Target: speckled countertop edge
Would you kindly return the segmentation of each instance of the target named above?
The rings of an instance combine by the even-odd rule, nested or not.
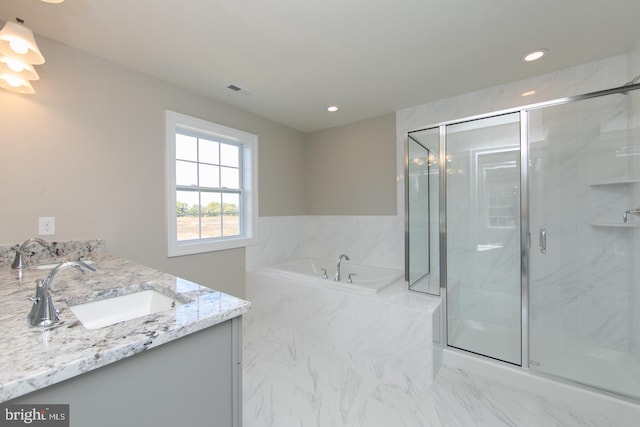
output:
[[[19,280],[15,271],[4,265],[0,270],[0,394],[1,403],[120,360],[244,314],[250,309],[250,303],[232,296],[115,256],[99,253],[91,257],[97,272],[84,275],[75,269],[68,269],[59,274],[54,285],[54,301],[64,322],[49,330],[29,327],[26,319],[32,303],[27,299],[35,294],[35,279],[47,277],[48,271],[29,268]],[[94,330],[85,329],[67,306],[129,293],[144,289],[153,289],[170,296],[180,303],[176,308]]]

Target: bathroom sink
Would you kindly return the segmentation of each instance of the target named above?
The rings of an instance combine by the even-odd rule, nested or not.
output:
[[[178,302],[168,296],[153,290],[146,290],[138,292],[77,305],[69,307],[86,329],[97,329],[112,325],[124,321],[129,320],[174,308]]]
[[[35,266],[36,269],[41,270],[50,270],[61,264],[61,262],[57,262],[57,263],[44,264]],[[85,263],[90,265],[93,263],[92,260],[88,259],[82,259],[81,261]]]

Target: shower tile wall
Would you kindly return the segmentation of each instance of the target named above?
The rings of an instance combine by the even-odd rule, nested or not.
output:
[[[636,229],[633,235],[631,246],[631,251],[635,255],[634,260],[636,262],[631,262],[631,284],[630,298],[629,302],[631,319],[630,323],[631,349],[631,353],[636,362],[640,363],[640,327],[640,310],[634,309],[634,307],[640,307],[640,263],[636,261],[640,250],[640,229]],[[634,77],[640,74],[640,39],[637,44],[635,52],[629,55],[629,66],[628,64],[629,75]],[[631,111],[635,112],[630,119],[631,123],[630,128],[640,128],[640,96],[636,96],[632,98],[632,106]],[[634,185],[630,193],[631,203],[633,208],[640,207],[640,185]],[[635,165],[635,175],[640,177],[640,157]]]
[[[638,179],[637,156],[633,154],[634,149],[627,150],[640,142],[640,129],[629,130],[629,114],[632,100],[640,96],[635,92],[628,95],[619,95],[599,99],[584,105],[582,115],[586,117],[580,137],[584,138],[583,147],[578,147],[579,153],[577,161],[578,174],[579,210],[578,221],[579,245],[588,276],[585,282],[587,289],[581,291],[578,299],[580,326],[577,339],[585,343],[630,353],[631,348],[632,307],[629,303],[633,284],[630,267],[633,263],[632,245],[635,228],[592,227],[593,223],[622,224],[622,212],[635,206],[631,194],[637,184],[593,186],[593,183]],[[596,101],[599,113],[588,107],[593,105]],[[587,192],[585,196],[581,198],[580,190]],[[602,110],[610,112],[602,118]],[[628,222],[635,225],[637,217]],[[602,314],[594,319],[593,312]]]
[[[627,144],[628,107],[630,96],[617,95],[536,111],[531,116],[535,122],[533,127],[541,130],[541,138],[531,141],[532,179],[530,183],[531,195],[531,229],[534,236],[541,227],[547,230],[547,254],[543,255],[536,250],[532,251],[531,330],[532,337],[554,338],[579,344],[606,348],[629,353],[631,348],[630,283],[631,242],[632,229],[617,227],[622,224],[622,214],[631,202],[628,184],[599,185],[633,178],[634,157],[619,154]]]
[[[636,362],[640,363],[640,328],[640,310],[633,309],[640,306],[640,264],[637,260],[637,254],[640,253],[640,229],[636,229],[633,235],[631,246],[632,253],[635,254],[634,262],[631,262],[631,283],[632,283],[629,302],[630,306],[631,320],[631,328],[630,335],[632,340],[631,345],[631,353]],[[631,128],[640,128],[640,96],[636,96],[632,98],[632,106],[631,110],[635,113],[631,116]],[[638,44],[638,49],[634,54],[630,55],[629,62],[629,75],[636,76],[639,74],[640,66],[640,40]],[[632,208],[640,207],[640,185],[636,185],[632,188],[631,197]],[[640,177],[640,155],[635,165],[635,175]]]
[[[596,129],[571,120],[563,122],[561,117],[555,117],[543,128],[554,138],[562,138],[562,144],[553,143],[553,152],[539,145],[551,142],[538,142],[539,150],[532,149],[532,168],[536,167],[535,161],[544,166],[543,173],[548,173],[552,165],[562,171],[556,178],[551,177],[556,186],[547,186],[547,193],[552,205],[572,207],[571,213],[558,214],[548,225],[550,239],[555,239],[563,254],[544,268],[557,280],[553,283],[543,281],[540,289],[531,292],[543,292],[544,296],[532,311],[544,314],[544,322],[538,324],[538,331],[552,337],[633,350],[636,358],[640,356],[640,337],[631,342],[628,338],[640,335],[629,333],[630,329],[640,332],[640,320],[628,306],[640,307],[640,292],[629,288],[630,278],[614,268],[617,275],[614,279],[608,274],[608,282],[619,288],[617,294],[610,284],[607,288],[602,286],[604,272],[624,263],[617,254],[630,256],[633,244],[640,247],[637,234],[630,229],[605,230],[585,225],[576,226],[578,220],[582,224],[596,219],[606,221],[620,220],[622,206],[631,203],[640,204],[640,184],[633,187],[634,196],[629,201],[628,191],[590,187],[585,183],[605,178],[606,170],[622,171],[620,164],[607,167],[602,163],[601,140],[594,136]],[[398,171],[402,170],[403,133],[441,122],[552,99],[594,91],[621,85],[640,72],[640,61],[636,53],[632,55],[623,55],[513,83],[483,90],[398,111],[396,117]],[[613,105],[606,122],[592,120],[591,125],[607,129],[619,127],[621,105]],[[572,176],[579,180],[580,186],[569,188],[562,186]],[[399,207],[403,205],[403,182],[398,183]],[[536,88],[535,96],[523,98],[521,93]],[[600,264],[575,263],[583,259],[599,260]],[[588,245],[584,239],[598,239],[600,246]],[[636,269],[632,283],[640,283],[640,272]],[[619,239],[622,233],[634,233],[634,238]],[[583,212],[578,207],[578,199],[589,208]],[[533,139],[544,140],[548,135],[542,133]],[[531,224],[532,235],[536,231],[540,224]],[[576,135],[575,129],[582,129],[582,134]],[[532,245],[538,245],[536,235]],[[597,267],[607,264],[607,270]],[[536,185],[534,177],[530,185]],[[578,265],[585,266],[576,271]]]

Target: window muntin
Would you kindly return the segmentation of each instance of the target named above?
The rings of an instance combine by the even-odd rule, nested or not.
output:
[[[188,131],[178,128],[176,134],[176,234],[177,241],[235,236],[241,235],[243,228],[242,216],[240,216],[243,187],[240,173],[242,160],[240,147],[237,143],[220,142],[203,137],[190,135]]]

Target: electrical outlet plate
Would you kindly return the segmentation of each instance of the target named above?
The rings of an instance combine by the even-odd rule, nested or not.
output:
[[[53,217],[39,217],[39,230],[38,234],[41,235],[54,235],[55,233],[55,218]]]

